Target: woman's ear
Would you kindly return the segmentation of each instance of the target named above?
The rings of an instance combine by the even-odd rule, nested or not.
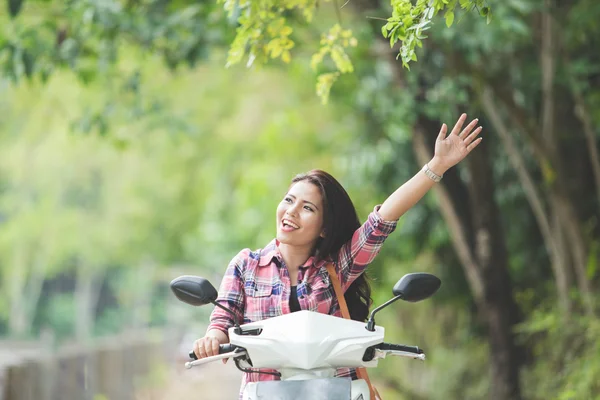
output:
[[[323,230],[320,235],[321,238],[325,238],[326,236],[326,232],[327,231]]]

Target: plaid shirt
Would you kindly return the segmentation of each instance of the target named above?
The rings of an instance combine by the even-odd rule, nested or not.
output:
[[[233,311],[243,323],[254,322],[290,313],[289,301],[291,287],[290,276],[277,246],[278,242],[274,239],[265,248],[254,251],[245,248],[230,262],[220,286],[217,302]],[[335,266],[344,292],[356,278],[362,274],[378,253],[384,241],[396,229],[397,221],[384,221],[378,212],[378,205],[362,226],[355,231],[351,240],[340,249]],[[301,309],[319,312],[342,317],[340,308],[326,268],[327,260],[317,261],[312,256],[299,269],[297,296]],[[231,315],[216,306],[211,315],[208,330],[217,329],[228,334],[228,329],[234,325]],[[279,379],[269,374],[245,373],[242,383],[242,391],[247,382]],[[354,370],[346,368],[339,368],[335,376],[345,376],[356,377]]]

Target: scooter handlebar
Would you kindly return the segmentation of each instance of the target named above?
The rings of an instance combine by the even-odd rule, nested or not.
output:
[[[363,357],[363,361],[368,362],[374,359],[383,358],[388,354],[392,355],[424,360],[425,356],[424,351],[420,348],[416,346],[409,346],[400,344],[386,343],[384,342],[367,348]]]
[[[219,345],[219,354],[229,353],[235,351],[238,347],[238,346],[228,343],[227,344],[223,344]],[[197,360],[196,354],[195,354],[193,350],[188,353],[190,359]]]
[[[382,343],[380,347],[379,346],[380,350],[386,350],[399,351],[417,354],[424,354],[424,351],[417,346],[410,346],[399,344],[386,343]]]

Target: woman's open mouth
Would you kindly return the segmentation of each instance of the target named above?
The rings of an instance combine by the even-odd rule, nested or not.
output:
[[[282,228],[281,226],[282,231],[287,232],[291,232],[297,229],[299,229],[299,226],[293,222],[285,218],[283,219],[282,220]]]

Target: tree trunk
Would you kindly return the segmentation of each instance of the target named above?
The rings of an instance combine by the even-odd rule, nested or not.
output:
[[[95,310],[99,297],[101,285],[104,277],[104,270],[95,270],[86,264],[82,264],[78,267],[75,294],[76,319],[75,328],[75,335],[77,340],[81,342],[86,342],[92,337],[95,320]]]
[[[571,252],[571,260],[574,266],[576,278],[582,297],[584,307],[588,315],[594,315],[594,298],[591,286],[591,282],[587,276],[587,259],[588,255],[585,243],[585,238],[577,215],[573,209],[573,204],[567,199],[554,190],[552,199],[553,208],[560,220],[561,226],[565,234],[566,241]]]
[[[132,313],[131,324],[134,329],[139,329],[147,327],[151,317],[151,304],[154,276],[156,269],[156,264],[152,261],[148,260],[141,263],[140,267],[136,268],[133,272],[136,276],[136,285],[131,289],[134,293],[132,308]]]
[[[518,308],[513,298],[511,282],[508,269],[508,255],[503,231],[499,217],[500,213],[494,198],[494,183],[493,174],[490,166],[486,143],[482,143],[466,160],[471,177],[469,187],[472,201],[471,205],[476,235],[475,254],[482,273],[485,293],[484,301],[478,305],[480,313],[487,322],[490,345],[492,389],[490,398],[494,400],[520,399],[519,371],[520,362],[512,331],[519,319]]]
[[[24,301],[26,305],[26,311],[24,315],[25,320],[24,322],[25,332],[31,332],[32,330],[33,322],[35,318],[39,301],[46,276],[46,260],[43,252],[39,252],[36,256],[33,262],[33,267],[28,280],[26,292],[26,297]]]
[[[512,331],[518,317],[518,309],[513,299],[508,268],[506,247],[498,218],[499,212],[493,197],[493,175],[486,158],[485,147],[482,143],[469,157],[473,159],[467,164],[472,177],[470,191],[472,201],[470,202],[475,234],[474,246],[470,246],[453,200],[444,185],[436,185],[433,190],[440,199],[441,212],[451,232],[452,241],[463,266],[477,305],[479,316],[486,325],[490,347],[491,385],[489,398],[493,400],[520,400],[519,369],[520,363]],[[433,130],[417,126],[413,140],[416,155],[420,164],[429,161],[433,155],[427,142],[427,133]]]
[[[453,205],[453,201],[449,192],[444,185],[436,185],[433,190],[439,200],[438,202],[440,207],[441,213],[451,234],[452,240],[452,244],[462,265],[471,290],[477,304],[481,303],[484,299],[484,291],[485,291],[483,279],[480,269],[472,253],[468,238],[459,214]],[[413,138],[413,147],[419,164],[424,164],[430,160],[433,155],[425,137],[426,133],[421,128],[417,126]]]
[[[572,283],[570,269],[568,267],[562,235],[555,236],[561,233],[552,229],[551,219],[545,210],[545,206],[533,180],[527,169],[525,162],[507,127],[502,118],[489,88],[485,86],[479,95],[483,107],[495,131],[501,139],[510,162],[515,170],[520,181],[527,199],[531,207],[547,249],[549,252],[560,304],[563,315],[568,316],[571,310],[571,302],[569,292]]]
[[[573,111],[576,116],[581,122],[583,131],[587,146],[591,168],[592,170],[595,184],[596,194],[596,201],[600,206],[600,158],[597,146],[596,136],[589,111],[576,79],[569,73],[570,82],[569,86],[575,102],[574,110]],[[570,61],[565,57],[564,64],[569,65]]]
[[[548,155],[555,177],[545,177],[549,184],[552,197],[551,202],[553,212],[557,213],[567,233],[566,238],[569,244],[568,248],[572,250],[572,258],[578,285],[583,297],[584,305],[588,314],[593,314],[594,306],[591,285],[586,275],[587,257],[587,251],[584,238],[577,213],[573,209],[567,195],[565,178],[561,176],[564,172],[564,162],[562,154],[558,149],[559,141],[555,129],[555,104],[554,85],[557,56],[555,50],[555,31],[552,13],[555,4],[553,0],[545,0],[541,18],[542,28],[541,43],[541,52],[540,56],[542,79],[541,85],[542,91],[541,123],[545,149]]]
[[[565,232],[560,235],[564,240],[564,244],[557,243],[557,248],[562,248],[568,253],[566,257],[572,265],[587,313],[593,314],[593,298],[591,284],[586,274],[587,247],[581,224],[571,199],[567,196],[566,181],[570,178],[564,175],[564,165],[560,152],[551,150],[556,148],[556,144],[549,144],[545,146],[540,146],[540,139],[533,128],[525,122],[524,118],[514,118],[513,120],[521,132],[527,135],[528,142],[532,147],[539,166],[543,172],[548,189],[545,193],[550,207],[549,212],[553,217],[558,219],[558,226]],[[496,83],[493,87],[495,97],[501,100],[511,116],[517,116],[523,114],[523,110],[515,103],[502,87]],[[559,240],[555,233],[555,241]],[[543,142],[550,140],[546,137]]]
[[[592,119],[586,106],[583,96],[576,87],[574,81],[571,86],[575,100],[575,114],[580,121],[583,128],[583,132],[586,141],[593,173],[594,173],[594,182],[596,186],[596,201],[600,208],[600,157],[598,154],[598,146],[596,143],[596,134],[592,125]]]
[[[27,262],[24,248],[18,245],[14,250],[12,265],[10,265],[8,277],[7,281],[9,297],[10,312],[9,316],[8,327],[10,336],[15,337],[22,337],[25,333],[25,327],[26,321],[25,314],[27,308],[25,302],[25,290],[27,275]]]

